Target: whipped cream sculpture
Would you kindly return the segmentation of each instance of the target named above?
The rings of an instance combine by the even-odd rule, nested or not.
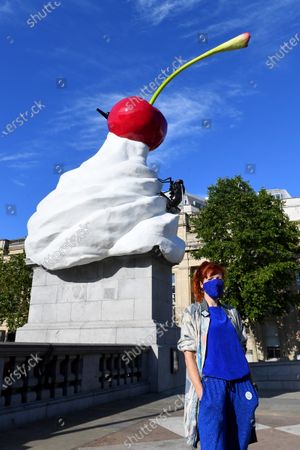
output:
[[[35,263],[49,270],[57,270],[86,264],[112,256],[128,255],[145,253],[158,246],[165,259],[177,265],[182,259],[185,251],[185,242],[177,236],[177,231],[179,216],[166,211],[166,198],[160,194],[162,183],[147,165],[147,155],[163,142],[167,131],[167,121],[161,112],[152,105],[164,87],[179,73],[196,62],[217,53],[247,47],[250,37],[250,33],[245,33],[193,59],[180,67],[162,83],[149,102],[139,97],[129,97],[118,102],[109,113],[98,110],[107,120],[109,132],[104,143],[97,153],[75,169],[62,174],[56,188],[39,203],[36,211],[28,221],[28,235],[25,241],[26,256]]]

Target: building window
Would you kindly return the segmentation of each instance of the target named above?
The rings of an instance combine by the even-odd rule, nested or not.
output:
[[[280,347],[278,346],[267,346],[267,359],[279,358],[281,357],[280,352]]]
[[[267,351],[266,359],[276,358],[280,358],[280,346],[279,335],[277,325],[274,321],[269,320],[264,323],[263,329],[264,327],[264,334],[265,344]]]

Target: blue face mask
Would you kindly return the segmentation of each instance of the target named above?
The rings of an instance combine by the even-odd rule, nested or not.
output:
[[[222,297],[224,290],[224,282],[222,279],[216,278],[211,280],[207,281],[203,284],[203,289],[209,296],[215,300],[221,297]]]

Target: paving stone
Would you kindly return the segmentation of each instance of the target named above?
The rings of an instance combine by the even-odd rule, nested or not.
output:
[[[123,450],[127,448],[134,450],[145,450],[164,449],[181,450],[188,449],[185,440],[182,436],[183,409],[175,411],[174,404],[179,395],[153,394],[143,394],[129,399],[121,399],[84,410],[65,414],[61,417],[51,418],[15,428],[0,434],[1,449],[10,450],[107,450]],[[293,405],[298,396],[296,392],[294,398],[290,395],[285,400],[285,410],[275,413],[276,406],[280,399],[280,395],[273,399],[266,399],[274,404],[267,414],[259,405],[256,413],[258,442],[249,446],[249,450],[293,450],[300,447],[300,404],[296,415],[290,415],[289,402]],[[126,439],[140,432],[143,426],[150,422],[156,424],[150,432],[144,434],[140,440],[132,438],[131,447],[124,445]],[[166,420],[161,416],[164,410],[168,411]],[[261,397],[262,405],[265,399]]]

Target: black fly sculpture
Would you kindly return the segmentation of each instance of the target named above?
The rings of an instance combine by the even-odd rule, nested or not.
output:
[[[164,184],[165,183],[169,183],[169,190],[165,192],[160,192],[160,195],[166,198],[167,199],[166,210],[166,211],[174,214],[178,214],[180,212],[180,208],[177,207],[181,203],[184,192],[185,194],[185,189],[184,184],[182,179],[180,179],[173,181],[171,177],[169,177],[165,179],[157,179]]]

